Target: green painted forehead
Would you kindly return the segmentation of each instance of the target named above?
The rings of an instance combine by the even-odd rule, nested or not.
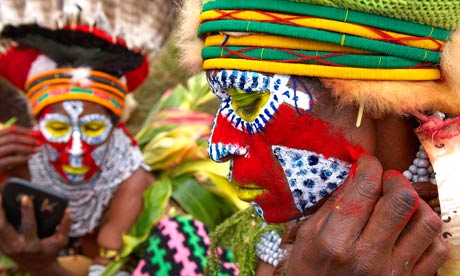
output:
[[[455,29],[460,24],[460,0],[452,0],[448,1],[444,0],[362,0],[358,1],[354,0],[280,0],[280,2],[291,1],[322,5],[341,8],[346,8],[354,10],[398,19],[451,30]]]

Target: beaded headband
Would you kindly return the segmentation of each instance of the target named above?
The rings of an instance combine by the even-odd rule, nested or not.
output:
[[[254,70],[262,72],[332,78],[374,80],[437,80],[442,77],[439,69],[440,57],[440,50],[449,36],[450,30],[432,27],[420,24],[382,16],[344,9],[289,1],[267,0],[240,1],[216,0],[204,3],[200,19],[199,36],[206,36],[205,47],[202,52],[204,70],[215,69],[223,69]],[[235,37],[218,35],[237,32],[242,34]]]
[[[108,74],[102,72],[80,69],[64,68],[48,71],[38,75],[28,80],[25,86],[26,95],[31,105],[34,115],[38,115],[42,109],[51,104],[68,100],[85,100],[99,104],[111,110],[115,115],[119,116],[122,114],[127,88],[124,84],[114,77]],[[83,71],[83,78],[79,78]]]

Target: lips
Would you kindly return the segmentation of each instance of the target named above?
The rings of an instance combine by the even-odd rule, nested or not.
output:
[[[68,174],[75,175],[82,175],[86,174],[89,170],[90,168],[89,166],[85,166],[79,167],[78,168],[72,167],[65,165],[63,167],[63,171]]]
[[[255,200],[256,197],[261,195],[267,190],[253,184],[243,185],[241,185],[237,184],[237,194],[238,198],[244,201],[250,202]]]

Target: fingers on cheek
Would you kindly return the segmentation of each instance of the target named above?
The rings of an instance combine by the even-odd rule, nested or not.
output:
[[[438,237],[418,260],[413,270],[412,269],[413,275],[429,275],[426,271],[433,271],[430,275],[435,274],[439,267],[446,262],[449,252],[448,245]]]
[[[391,175],[386,173],[384,176],[384,198],[386,198],[386,203],[388,208],[389,215],[397,221],[401,220],[405,222],[409,221],[409,220],[415,212],[419,204],[419,199],[418,195],[411,185],[407,181],[403,176],[399,174],[395,174]]]
[[[426,207],[427,211],[426,213],[418,214],[421,218],[421,223],[418,229],[419,234],[423,240],[432,240],[438,236],[442,231],[442,222],[440,218],[434,213],[426,203],[423,203],[425,209]]]

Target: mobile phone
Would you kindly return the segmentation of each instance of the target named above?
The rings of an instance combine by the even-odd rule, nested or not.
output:
[[[20,233],[22,232],[21,225],[21,198],[25,195],[29,196],[33,203],[37,226],[37,234],[40,239],[53,235],[63,216],[68,203],[68,201],[65,197],[38,187],[37,185],[34,185],[28,181],[18,178],[9,178],[6,183],[2,192],[3,206],[8,222]]]

